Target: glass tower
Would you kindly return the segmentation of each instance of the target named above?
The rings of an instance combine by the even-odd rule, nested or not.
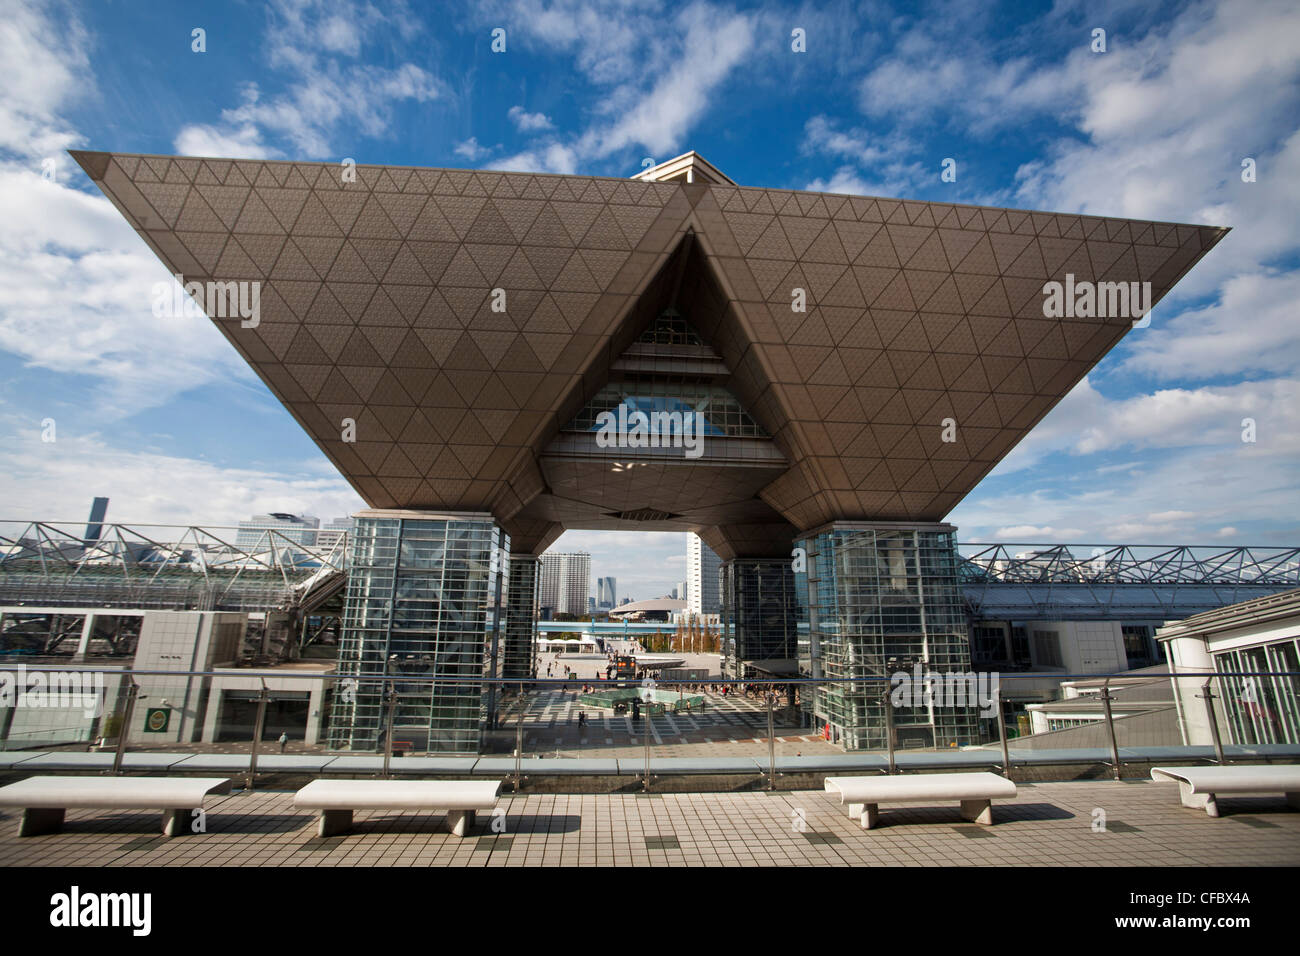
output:
[[[755,676],[754,666],[769,672],[792,670],[797,653],[799,624],[803,611],[796,590],[796,582],[790,559],[784,558],[738,558],[723,562],[721,567],[722,613],[724,636],[722,669],[725,676],[740,679]]]
[[[882,680],[819,685],[803,702],[818,727],[830,724],[833,738],[849,749],[885,749],[888,679],[898,673],[952,673],[970,674],[970,657],[966,616],[956,576],[955,528],[949,525],[874,525],[837,522],[797,542],[806,553],[806,589],[809,624],[808,642],[801,649],[801,670],[813,678],[886,678]],[[911,696],[892,708],[897,747],[939,747],[977,743],[977,707],[940,705],[936,700],[920,701]]]
[[[531,680],[536,674],[536,622],[541,561],[536,557],[527,555],[511,555],[509,559],[509,582],[505,602],[505,623],[501,675],[505,679]]]
[[[388,704],[384,676],[396,677],[392,740],[410,742],[413,750],[440,753],[478,753],[482,730],[495,704],[495,694],[482,680],[500,672],[499,650],[508,564],[508,538],[487,515],[426,515],[411,511],[369,511],[358,514],[351,543],[351,562],[339,659],[340,680],[335,692],[329,738],[333,749],[374,751],[384,749]],[[400,679],[431,676],[437,681]]]

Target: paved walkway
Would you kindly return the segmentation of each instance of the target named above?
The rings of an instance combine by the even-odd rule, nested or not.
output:
[[[767,718],[763,703],[751,698],[707,694],[705,711],[658,716],[647,722],[608,709],[587,707],[578,704],[580,693],[544,690],[532,693],[523,722],[525,734],[524,753],[572,757],[640,757],[647,723],[651,734],[652,757],[767,756]],[[776,724],[778,756],[845,752],[806,728],[793,728]],[[509,731],[515,726],[516,712],[510,709],[503,719],[502,729]],[[586,714],[587,728],[579,729],[578,713]]]
[[[471,836],[461,840],[445,832],[441,815],[358,812],[356,833],[322,840],[316,837],[314,815],[292,809],[290,793],[235,793],[208,809],[208,832],[169,840],[155,836],[161,813],[71,810],[63,833],[17,839],[18,812],[0,812],[0,865],[74,866],[247,866],[761,865],[952,865],[1187,866],[1300,865],[1300,814],[1288,812],[1282,797],[1222,799],[1223,818],[1215,819],[1180,805],[1176,783],[1106,782],[1021,784],[1016,800],[995,803],[995,827],[964,824],[955,807],[882,808],[881,828],[864,832],[832,795],[821,792],[557,795],[537,794],[501,798],[506,832],[493,834],[488,816],[481,816]],[[1093,830],[1097,808],[1105,812],[1106,831]]]

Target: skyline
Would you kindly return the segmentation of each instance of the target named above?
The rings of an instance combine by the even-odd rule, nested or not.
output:
[[[280,2],[262,11],[233,11],[225,30],[209,29],[206,61],[188,47],[194,11],[105,11],[89,5],[19,6],[0,40],[10,60],[39,66],[0,96],[13,121],[0,145],[0,191],[12,210],[0,273],[0,429],[12,452],[2,488],[14,519],[67,520],[83,512],[92,493],[114,499],[109,520],[225,525],[268,510],[348,515],[364,505],[207,320],[160,319],[149,314],[151,287],[167,273],[61,149],[80,147],[227,156],[332,160],[631,176],[644,159],[695,149],[741,184],[1225,224],[1234,230],[1157,309],[1150,327],[1130,334],[948,517],[962,540],[1263,544],[1295,542],[1300,335],[1289,313],[1300,283],[1293,223],[1300,211],[1300,135],[1295,86],[1300,60],[1285,42],[1300,24],[1286,5],[1211,3],[1145,8],[1119,3],[1095,12],[1062,2],[1019,24],[934,3],[913,15],[875,7],[848,23],[843,7],[798,14],[811,39],[806,59],[785,60],[789,17],[765,5],[691,4],[674,18],[599,4],[493,3],[459,7],[436,29],[410,8]],[[590,550],[595,565],[640,597],[636,569],[655,569],[646,593],[667,591],[684,575],[685,539],[679,533],[567,532],[550,550]],[[488,33],[494,17],[510,26],[507,59],[490,59]],[[1108,22],[1109,52],[1093,55],[1085,40],[1097,15]],[[957,156],[957,182],[940,180],[940,159]],[[1242,156],[1258,163],[1254,183],[1239,176]],[[118,116],[97,109],[95,92],[120,106]],[[1246,418],[1258,423],[1257,441],[1240,441]],[[41,441],[46,419],[56,421],[57,441]],[[58,158],[52,183],[40,177],[48,158]]]

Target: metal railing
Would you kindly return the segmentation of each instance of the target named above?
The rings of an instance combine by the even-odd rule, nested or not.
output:
[[[334,771],[395,776],[394,760],[406,761],[397,773],[419,772],[421,764],[405,756],[406,736],[416,738],[409,753],[464,759],[462,772],[500,774],[521,788],[545,766],[545,776],[627,774],[618,761],[635,768],[645,791],[665,775],[752,773],[776,790],[779,777],[812,772],[832,755],[862,757],[861,767],[891,774],[922,767],[990,766],[1009,776],[1016,767],[1057,763],[1103,764],[1117,780],[1126,764],[1178,758],[1227,764],[1240,759],[1300,759],[1300,671],[1234,671],[1162,674],[994,674],[978,712],[960,718],[978,729],[971,738],[946,740],[937,721],[918,723],[918,709],[933,716],[945,710],[942,688],[921,688],[921,699],[899,700],[900,674],[854,678],[661,681],[653,687],[659,695],[695,691],[703,709],[650,711],[664,699],[646,700],[644,686],[625,680],[621,698],[607,692],[620,682],[558,677],[525,682],[407,674],[348,675],[277,668],[210,671],[0,664],[0,749],[20,741],[4,768],[15,766],[31,752],[39,731],[26,726],[28,705],[43,716],[79,707],[101,739],[97,752],[113,751],[104,773],[128,773],[131,753],[178,752],[178,769],[187,754],[225,755],[241,767],[246,746],[246,786],[252,788],[261,774],[284,772],[284,764],[265,755],[266,736],[282,729],[282,750],[289,736],[284,720],[269,721],[270,704],[292,701],[303,720],[294,738],[296,756],[319,757],[320,771],[338,758],[379,757],[377,764],[344,760]],[[1070,683],[1077,696],[1042,702],[1048,731],[1025,736],[1007,722],[1005,707],[1026,698],[1001,686],[1019,681]],[[464,706],[467,691],[477,694],[480,710],[466,719],[478,748],[455,750],[428,746],[438,735],[434,719],[418,725],[410,714],[431,714],[448,701]],[[820,711],[830,690],[866,719],[830,727]],[[94,686],[100,697],[99,713],[87,715],[86,698],[62,697],[37,705],[32,695],[76,694]],[[343,734],[363,697],[374,735]],[[722,736],[732,741],[732,752],[753,762],[753,770],[740,770],[715,755]],[[54,739],[58,731],[46,720],[52,755],[87,747]],[[498,713],[482,710],[489,688],[497,691]],[[1052,712],[1078,725],[1064,729],[1051,727]],[[510,755],[511,771],[502,772],[494,755]],[[256,703],[250,726],[237,713]],[[141,701],[151,705],[143,721],[136,719]],[[606,692],[585,699],[583,685]],[[172,727],[168,716],[178,709],[184,718]],[[879,746],[848,749],[865,740],[879,741]],[[1086,746],[1070,741],[1079,736],[1093,738]],[[346,737],[353,746],[330,748]],[[929,746],[911,745],[928,734]],[[338,698],[361,692],[345,704]]]

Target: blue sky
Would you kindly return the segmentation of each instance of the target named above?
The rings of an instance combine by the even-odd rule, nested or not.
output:
[[[950,516],[964,540],[1295,544],[1300,436],[1300,232],[1300,7],[1287,2],[744,4],[511,0],[465,3],[30,3],[8,0],[0,26],[0,293],[0,434],[10,455],[0,478],[6,518],[79,519],[94,494],[109,494],[116,520],[224,524],[266,509],[341,515],[362,503],[207,320],[153,318],[148,290],[167,272],[62,151],[70,148],[630,175],[642,166],[694,148],[742,184],[1229,225],[1233,231],[1156,310],[1150,328],[1133,331]],[[644,598],[666,592],[684,573],[684,536],[566,533],[557,548],[592,550],[594,574],[616,574],[622,592]],[[957,182],[940,181],[942,159],[957,160]],[[1257,441],[1241,442],[1241,419],[1256,420]],[[793,28],[806,31],[806,53],[791,52]],[[1257,181],[1242,182],[1241,160],[1256,160]],[[192,29],[206,30],[206,53],[192,52]],[[491,52],[493,29],[505,29],[506,52]],[[1106,30],[1106,53],[1089,49],[1096,28]],[[41,441],[43,420],[55,419],[57,441]],[[56,160],[55,182],[41,180],[42,161]]]

